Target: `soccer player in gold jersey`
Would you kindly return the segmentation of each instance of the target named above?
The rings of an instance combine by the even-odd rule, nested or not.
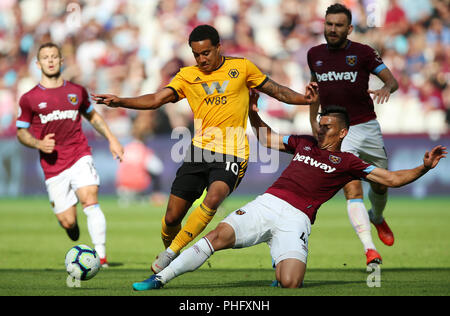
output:
[[[311,104],[312,98],[309,90],[303,95],[273,81],[264,74],[250,61],[244,58],[227,57],[222,55],[219,35],[216,29],[208,25],[199,25],[189,35],[189,44],[198,65],[181,68],[169,84],[157,92],[129,98],[124,98],[109,94],[93,94],[93,100],[111,107],[121,107],[139,110],[154,110],[169,102],[175,102],[186,97],[193,112],[195,134],[183,164],[178,170],[171,191],[165,215],[162,220],[162,229],[161,236],[166,249],[158,255],[152,265],[153,272],[157,273],[164,269],[180,252],[186,245],[198,236],[213,218],[217,209],[228,195],[236,189],[245,173],[249,154],[249,146],[245,131],[248,118],[249,89],[254,88],[284,103],[302,105]],[[208,193],[200,205],[192,211],[183,228],[181,222],[194,201],[201,196],[206,187]]]

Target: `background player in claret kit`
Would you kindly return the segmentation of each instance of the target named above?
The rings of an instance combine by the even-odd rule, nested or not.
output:
[[[285,103],[294,104],[310,104],[309,95],[299,94],[284,86],[279,85],[264,74],[250,61],[244,58],[226,57],[222,55],[219,35],[216,29],[208,25],[200,25],[190,33],[189,44],[198,65],[182,68],[167,86],[157,92],[132,98],[122,98],[107,94],[93,94],[95,101],[114,107],[122,107],[141,110],[156,109],[168,102],[176,102],[183,98],[187,99],[194,114],[195,135],[184,162],[177,172],[171,191],[165,216],[162,221],[162,239],[166,249],[158,255],[152,266],[152,270],[157,273],[167,266],[189,242],[199,235],[212,219],[217,209],[226,197],[237,188],[246,171],[249,153],[248,141],[246,135],[246,128],[248,113],[249,88],[255,88]],[[192,204],[203,192],[207,188],[206,198],[189,216],[184,227],[181,229],[181,223]]]
[[[370,94],[374,95],[374,100],[379,103],[387,102],[391,93],[398,88],[397,82],[376,51],[367,45],[351,41],[347,37],[353,30],[351,12],[344,6],[340,4],[335,4],[327,8],[325,19],[324,33],[327,44],[322,44],[311,48],[307,55],[308,63],[312,76],[312,80],[319,85],[320,104],[323,110],[332,105],[341,105],[347,109],[350,119],[350,126],[349,133],[342,143],[342,151],[350,152],[364,160],[378,167],[388,169],[388,162],[381,131],[374,109],[374,104]],[[361,181],[356,180],[347,184],[344,188],[347,204],[348,215],[351,222],[364,247],[367,265],[373,262],[380,263],[382,259],[373,242],[370,229],[370,221],[374,224],[383,243],[390,246],[394,243],[394,235],[384,219],[383,214],[387,200],[387,187],[379,183],[370,183],[370,189],[368,195],[372,207],[368,213],[363,202],[363,190]],[[384,84],[379,90],[369,90],[368,84],[370,74],[374,74],[382,80]],[[317,117],[319,106],[310,107],[310,116],[314,134],[317,135],[319,128]]]
[[[363,161],[351,153],[339,151],[342,141],[349,131],[349,117],[344,107],[329,107],[321,114],[317,139],[310,136],[285,136],[275,133],[259,116],[256,111],[257,94],[251,100],[250,121],[261,144],[267,147],[292,154],[293,158],[279,178],[267,189],[265,193],[241,208],[227,216],[219,225],[191,247],[182,252],[168,267],[144,281],[132,284],[136,291],[159,289],[174,278],[184,273],[196,270],[216,251],[224,249],[249,247],[265,242],[269,245],[276,267],[276,278],[283,288],[296,288],[302,285],[306,269],[309,236],[319,207],[331,198],[348,182],[360,178],[394,187],[405,185],[416,180],[438,164],[440,159],[446,157],[446,147],[438,146],[425,153],[422,165],[412,169],[392,171],[376,167]]]
[[[89,99],[89,95],[83,87],[63,79],[61,75],[62,56],[59,47],[52,43],[46,43],[39,48],[37,56],[37,64],[41,71],[42,76],[39,84],[21,97],[19,104],[19,112],[16,124],[18,140],[25,146],[39,150],[41,164],[45,177],[45,183],[54,212],[59,222],[72,240],[76,241],[79,237],[79,228],[77,222],[77,204],[79,200],[87,217],[88,230],[95,248],[101,259],[102,266],[107,266],[106,253],[106,219],[98,203],[98,194],[99,178],[94,166],[90,148],[82,130],[80,114],[84,116],[95,129],[109,141],[111,152],[114,158],[122,159],[123,149],[116,137],[112,134],[104,120],[95,110]]]

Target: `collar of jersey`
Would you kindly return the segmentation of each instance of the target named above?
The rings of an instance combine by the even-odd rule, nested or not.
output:
[[[335,50],[347,50],[351,45],[351,40],[348,40],[348,42],[346,46],[347,47],[345,47],[341,49],[341,48]],[[330,49],[328,45],[328,44],[326,45],[327,49]]]

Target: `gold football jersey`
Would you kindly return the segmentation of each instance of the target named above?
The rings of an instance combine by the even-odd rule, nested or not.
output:
[[[194,114],[194,125],[195,133],[192,142],[195,146],[215,152],[239,157],[248,160],[249,154],[249,147],[246,133],[249,104],[249,88],[255,88],[264,84],[268,77],[264,74],[250,61],[244,58],[224,57],[223,62],[219,68],[210,73],[204,73],[197,66],[183,67],[167,86],[175,91],[178,96],[178,100],[186,98]]]

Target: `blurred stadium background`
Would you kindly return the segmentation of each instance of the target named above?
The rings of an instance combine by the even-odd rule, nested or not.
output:
[[[19,145],[15,137],[15,123],[18,99],[39,81],[40,73],[35,64],[36,49],[43,42],[52,41],[62,46],[64,61],[63,77],[87,87],[89,92],[108,93],[129,96],[153,92],[168,83],[179,67],[195,63],[186,40],[190,32],[197,24],[212,24],[219,30],[225,55],[247,57],[275,80],[301,92],[311,77],[305,58],[308,48],[323,42],[323,18],[327,6],[335,2],[345,3],[353,11],[355,31],[349,38],[370,45],[379,51],[385,63],[395,75],[400,85],[387,104],[376,106],[376,111],[383,131],[391,169],[402,169],[419,165],[425,151],[436,144],[450,145],[450,89],[448,84],[450,60],[450,0],[354,0],[340,1],[318,0],[147,0],[88,0],[84,1],[64,0],[0,0],[0,197],[13,197],[46,194],[37,152]],[[95,107],[104,116],[115,134],[125,143],[130,137],[132,120],[138,115],[146,115],[149,121],[148,143],[166,164],[162,185],[165,192],[169,192],[179,161],[174,161],[171,156],[173,145],[180,140],[170,136],[175,127],[185,127],[192,130],[192,115],[187,103],[182,101],[175,104],[168,104],[157,111],[141,112]],[[252,160],[243,183],[234,194],[260,194],[279,174],[288,158],[281,154],[280,160],[267,159],[269,154],[257,146],[255,139],[251,136]],[[271,126],[283,133],[310,133],[307,107],[296,107],[278,103],[262,95],[260,99],[261,113]],[[450,160],[446,159],[427,176],[403,189],[391,190],[391,194],[405,194],[420,198],[430,195],[450,195]],[[115,172],[118,162],[111,159],[107,144],[88,124],[84,126],[93,150],[94,160],[102,181],[101,194],[115,194]],[[373,76],[370,87],[380,86],[381,82]]]

